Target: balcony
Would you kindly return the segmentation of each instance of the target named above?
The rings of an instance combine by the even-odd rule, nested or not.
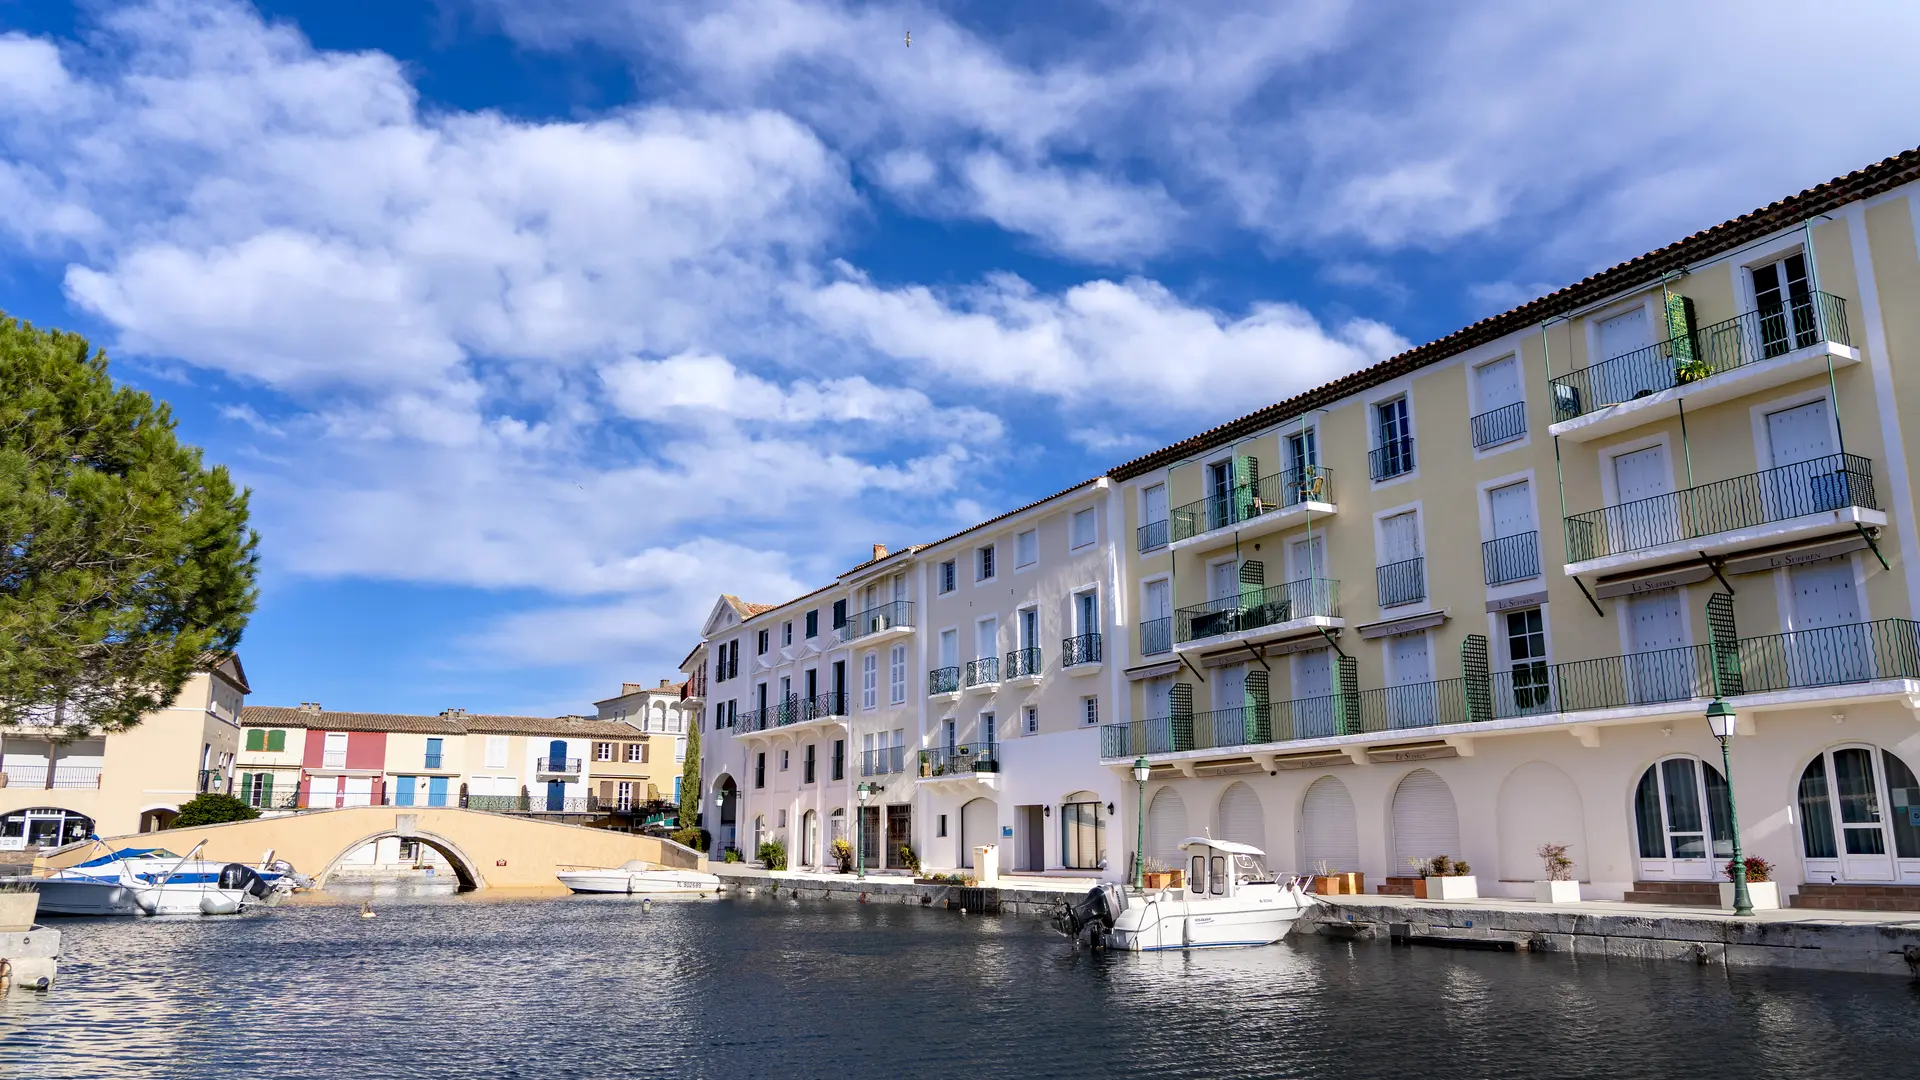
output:
[[[1232,488],[1227,494],[1214,496],[1174,509],[1170,516],[1168,537],[1172,550],[1205,545],[1231,533],[1244,537],[1270,533],[1294,526],[1311,513],[1334,514],[1331,470],[1315,465],[1285,470]]]
[[[1836,367],[1859,362],[1860,355],[1851,343],[1845,299],[1814,292],[1787,307],[1748,313],[1552,379],[1550,393],[1554,408],[1553,435],[1573,441],[1585,441],[1675,415],[1684,407],[1702,407],[1825,373],[1830,362]]]
[[[820,722],[831,722],[846,717],[846,694],[829,692],[810,698],[793,695],[773,703],[762,709],[741,714],[733,730],[736,735],[757,733],[769,730]]]
[[[1415,467],[1415,442],[1410,435],[1389,440],[1369,453],[1370,476],[1376,483],[1411,472]]]
[[[1322,627],[1341,626],[1338,603],[1338,581],[1322,578],[1300,580],[1266,588],[1245,589],[1238,595],[1175,611],[1175,652],[1227,643],[1267,640]]]
[[[1102,658],[1102,642],[1100,633],[1088,633],[1064,639],[1062,650],[1062,667],[1074,674],[1090,674],[1100,665]]]
[[[1427,594],[1423,557],[1418,557],[1376,567],[1376,583],[1378,606],[1383,609],[1424,600]]]
[[[1136,756],[1281,745],[1295,742],[1435,729],[1534,730],[1544,723],[1585,723],[1700,715],[1715,692],[1712,646],[1698,645],[1548,665],[1540,661],[1489,675],[1482,691],[1470,679],[1456,678],[1183,716],[1172,716],[1102,727],[1102,759],[1123,765]],[[1739,709],[1803,706],[1809,697],[1836,702],[1920,693],[1920,621],[1884,620],[1739,639],[1725,658],[1719,691]]]
[[[949,666],[930,670],[928,674],[929,696],[937,696],[958,693],[960,689],[961,669],[957,666]]]
[[[1015,650],[1008,653],[1005,658],[1003,671],[1006,681],[1010,683],[1035,681],[1043,674],[1044,668],[1040,649],[1036,647]]]
[[[876,635],[912,632],[913,626],[913,602],[903,600],[890,602],[853,614],[835,631],[839,641],[846,642]]]
[[[996,743],[982,744],[924,750],[919,753],[920,780],[957,780],[967,782],[991,780],[1000,771]]]
[[[1483,542],[1483,572],[1486,586],[1494,586],[1541,577],[1541,568],[1537,530]]]
[[[1604,573],[1658,565],[1665,562],[1711,556],[1886,524],[1886,515],[1878,508],[1869,460],[1852,454],[1837,454],[1571,516],[1566,519],[1567,555],[1566,574]]]
[[[861,776],[866,777],[905,773],[905,749],[904,745],[861,752],[862,763]]]
[[[1170,522],[1164,519],[1142,525],[1136,530],[1138,551],[1144,553],[1168,546]]]
[[[997,685],[999,681],[999,660],[994,657],[984,657],[968,662],[965,667],[965,685],[968,689],[979,688],[989,688]]]
[[[0,771],[0,776],[4,776],[6,787],[48,790],[63,789],[95,789],[100,787],[102,770],[98,767],[33,764],[6,764]]]
[[[1470,417],[1470,426],[1473,444],[1476,451],[1519,439],[1527,434],[1525,402],[1516,402]]]
[[[1143,657],[1168,653],[1173,650],[1173,633],[1174,619],[1170,617],[1143,621],[1140,626],[1140,646]]]
[[[539,757],[536,763],[536,774],[548,776],[568,776],[577,775],[582,772],[583,761],[581,758]]]

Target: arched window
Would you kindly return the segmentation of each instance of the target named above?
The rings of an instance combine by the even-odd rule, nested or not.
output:
[[[1809,881],[1920,882],[1920,786],[1913,771],[1890,751],[1856,744],[1827,750],[1810,762],[1799,779],[1797,797],[1806,876]]]
[[[24,848],[52,848],[86,840],[94,831],[94,821],[85,815],[59,807],[35,807],[10,812],[0,819],[0,850],[20,850]]]
[[[1643,773],[1635,792],[1636,837],[1641,877],[1647,880],[1725,880],[1724,865],[1732,856],[1731,808],[1727,784],[1722,774],[1709,763],[1688,755],[1678,755],[1658,761]]]

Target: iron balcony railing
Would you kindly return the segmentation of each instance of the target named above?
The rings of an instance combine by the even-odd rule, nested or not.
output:
[[[1806,461],[1570,516],[1566,519],[1567,559],[1575,563],[1850,507],[1878,509],[1869,459],[1851,454],[1831,454]]]
[[[1470,417],[1470,425],[1473,443],[1477,450],[1514,440],[1527,433],[1525,406],[1524,402],[1515,402]]]
[[[618,798],[608,799],[595,795],[571,797],[550,797],[543,793],[536,792],[525,795],[471,795],[459,797],[459,805],[466,809],[504,813],[631,813],[643,801],[630,798],[623,803]]]
[[[1551,394],[1556,422],[1570,420],[1594,411],[1826,342],[1851,346],[1845,299],[1817,291],[1783,306],[1747,313],[1551,379]]]
[[[423,757],[423,768],[429,770],[441,770],[443,757],[441,754],[425,754]]]
[[[968,662],[965,667],[965,684],[970,687],[994,684],[1000,682],[998,657],[983,657]]]
[[[1373,480],[1380,481],[1411,472],[1415,466],[1414,439],[1409,435],[1386,441],[1369,453],[1370,474]]]
[[[1010,651],[1005,658],[1004,672],[1007,679],[1040,676],[1043,672],[1043,663],[1040,649],[1035,647]]]
[[[1424,599],[1427,595],[1423,556],[1376,567],[1376,583],[1378,606],[1385,608],[1414,602]]]
[[[556,774],[566,774],[579,773],[582,769],[582,759],[575,757],[570,758],[556,757],[539,757],[537,761],[536,771],[541,773]]]
[[[1822,687],[1897,678],[1920,679],[1920,623],[1908,620],[1883,620],[1875,622],[1842,625],[1739,640],[1736,662],[1723,681],[1734,683],[1722,692],[1736,695]]]
[[[1175,613],[1175,642],[1182,643],[1275,625],[1310,617],[1338,617],[1338,581],[1325,578],[1309,578],[1265,588],[1245,588],[1240,594],[1193,607],[1178,609]]]
[[[1094,632],[1063,639],[1062,649],[1062,667],[1070,667],[1101,662],[1102,656],[1102,647],[1101,634]]]
[[[7,787],[49,790],[58,789],[88,789],[100,787],[102,770],[98,767],[33,764],[9,764],[0,769]]]
[[[735,735],[767,730],[773,710],[753,710],[739,714],[733,725]]]
[[[864,778],[905,772],[905,756],[906,748],[902,745],[862,752],[862,767],[861,774]]]
[[[1140,642],[1142,655],[1149,656],[1170,652],[1173,646],[1173,628],[1175,620],[1171,617],[1143,621],[1140,626]]]
[[[1169,543],[1169,520],[1150,521],[1137,529],[1137,550],[1144,553],[1165,546]]]
[[[839,640],[843,643],[898,627],[911,627],[913,623],[913,602],[901,600],[889,602],[851,615],[836,631]]]
[[[1287,469],[1234,486],[1230,490],[1174,509],[1170,515],[1169,540],[1175,542],[1208,532],[1228,527],[1307,502],[1331,502],[1332,471],[1318,464]]]
[[[248,806],[263,811],[292,810],[306,808],[296,784],[295,785],[288,789],[270,791],[250,791],[241,796]]]
[[[847,694],[830,691],[811,698],[800,698],[801,720],[814,720],[848,715]]]
[[[921,777],[936,777],[998,772],[999,766],[996,743],[958,745],[953,747],[938,747],[920,752]]]
[[[960,688],[961,670],[958,666],[949,666],[930,670],[928,674],[929,695],[937,695],[957,692]]]
[[[1483,542],[1483,567],[1485,584],[1492,586],[1541,577],[1538,532],[1531,531]]]

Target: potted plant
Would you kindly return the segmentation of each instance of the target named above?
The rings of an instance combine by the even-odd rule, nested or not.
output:
[[[931,755],[928,752],[922,751],[919,756],[919,766],[920,770],[919,775],[924,778],[932,775]]]
[[[1745,863],[1749,899],[1754,910],[1777,909],[1781,907],[1778,886],[1771,878],[1772,863],[1758,856],[1746,856]],[[1732,909],[1734,902],[1734,885],[1730,880],[1719,884],[1721,907]],[[1723,873],[1731,880],[1735,867],[1734,862],[1730,859],[1723,868]]]
[[[1427,899],[1425,879],[1429,872],[1430,866],[1428,860],[1424,860],[1417,857],[1409,857],[1408,861],[1411,869],[1413,879],[1412,883],[1413,895],[1415,899]]]
[[[1321,895],[1337,895],[1341,893],[1345,884],[1345,875],[1336,875],[1331,872],[1327,863],[1323,860],[1317,863],[1313,877],[1313,891]]]
[[[839,873],[851,873],[854,868],[854,851],[851,843],[843,837],[834,840],[829,847],[830,855],[835,860]]]
[[[38,904],[38,893],[33,885],[21,883],[0,883],[0,933],[30,931],[33,926]]]
[[[1535,902],[1547,904],[1574,903],[1581,900],[1580,884],[1571,874],[1576,863],[1567,855],[1569,845],[1560,843],[1546,843],[1538,849],[1537,854],[1542,860],[1547,875],[1546,879],[1535,881]]]
[[[1696,356],[1676,361],[1675,376],[1676,385],[1682,385],[1708,378],[1713,373],[1705,358]]]
[[[786,869],[787,861],[787,851],[784,841],[780,839],[773,839],[762,842],[757,851],[757,857],[768,871],[781,871]]]
[[[920,861],[911,846],[903,844],[897,848],[896,856],[900,865],[917,874],[920,869]]]
[[[1447,901],[1477,898],[1477,880],[1472,876],[1471,867],[1465,860],[1455,860],[1445,855],[1439,855],[1429,860],[1428,873],[1424,880],[1426,895],[1428,900]]]

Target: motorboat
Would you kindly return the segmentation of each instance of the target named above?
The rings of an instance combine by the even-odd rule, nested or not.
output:
[[[616,868],[606,868],[573,866],[561,869],[555,876],[575,893],[606,893],[636,895],[707,895],[720,893],[723,881],[714,874],[691,870],[657,867],[644,860],[631,860]]]
[[[44,876],[12,879],[33,885],[39,895],[39,911],[48,914],[91,916],[106,915],[235,915],[254,902],[276,903],[292,885],[280,870],[195,858],[204,842],[182,856],[162,848],[106,849],[104,854]]]
[[[1079,904],[1060,904],[1054,912],[1054,926],[1077,941],[1088,940],[1097,947],[1136,951],[1269,945],[1282,939],[1312,901],[1299,878],[1289,875],[1284,880],[1264,867],[1264,852],[1250,845],[1202,837],[1189,837],[1179,844],[1189,863],[1183,884],[1129,895],[1111,883],[1096,886]]]

